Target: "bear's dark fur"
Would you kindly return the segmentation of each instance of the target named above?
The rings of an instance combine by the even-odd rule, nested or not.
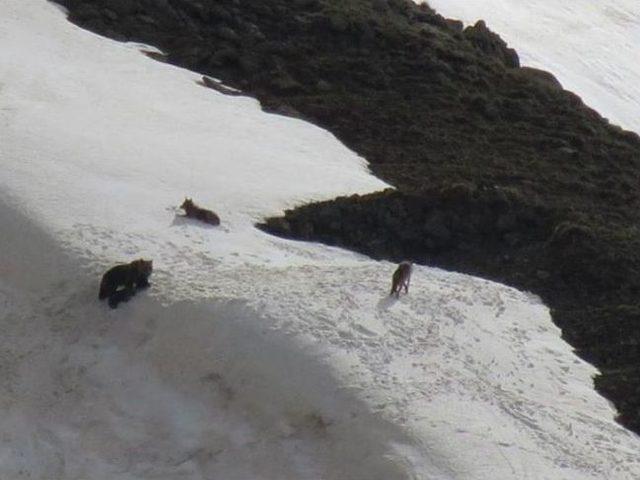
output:
[[[103,300],[107,297],[110,308],[116,308],[121,301],[127,301],[140,289],[146,288],[150,285],[148,279],[151,274],[153,269],[151,260],[138,259],[126,264],[117,265],[108,270],[102,277],[98,299]]]
[[[190,218],[194,218],[203,222],[216,226],[220,224],[220,219],[217,214],[210,210],[202,208],[194,204],[191,198],[186,198],[180,208],[184,209],[186,216]]]

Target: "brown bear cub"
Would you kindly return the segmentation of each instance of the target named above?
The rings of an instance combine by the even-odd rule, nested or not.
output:
[[[392,277],[392,286],[390,295],[395,294],[398,298],[403,287],[406,294],[408,291],[412,270],[412,263],[407,261],[402,261],[399,265]]]
[[[108,270],[103,276],[100,286],[99,295],[100,300],[108,299],[108,303],[111,308],[116,308],[121,301],[127,301],[135,294],[137,290],[149,287],[149,283],[148,279],[151,274],[153,269],[151,260],[138,259],[126,264],[117,265]]]
[[[218,216],[212,211],[195,205],[191,198],[186,198],[180,208],[184,209],[186,213],[186,217],[193,218],[212,225],[216,226],[220,224],[220,220]]]

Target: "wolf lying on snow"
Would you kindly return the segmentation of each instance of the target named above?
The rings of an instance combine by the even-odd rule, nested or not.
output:
[[[186,198],[180,208],[184,209],[186,217],[193,218],[212,225],[216,226],[220,224],[220,218],[213,211],[197,206],[190,198]]]

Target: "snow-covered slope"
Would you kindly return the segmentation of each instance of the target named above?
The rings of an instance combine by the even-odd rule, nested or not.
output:
[[[55,7],[41,0],[4,0],[0,5],[0,214],[0,322],[3,334],[0,343],[0,477],[11,479],[333,479],[633,479],[640,474],[638,438],[613,423],[613,410],[590,388],[594,369],[573,355],[537,298],[484,280],[423,267],[416,268],[410,294],[397,301],[387,296],[393,266],[332,248],[271,238],[252,227],[255,221],[298,203],[386,187],[367,172],[366,164],[325,131],[299,121],[263,113],[252,99],[224,96],[196,85],[197,75],[145,58],[137,46],[119,44],[73,27]],[[108,265],[141,257],[154,259],[153,287],[112,311],[96,300],[99,278]],[[216,210],[223,220],[220,228],[209,228],[176,216],[176,207],[186,194]]]
[[[522,64],[550,71],[557,77],[564,87],[580,95],[586,104],[594,108],[612,122],[628,129],[640,132],[640,66],[638,62],[638,46],[640,42],[640,3],[634,0],[609,0],[605,1],[577,0],[562,2],[554,0],[429,0],[429,4],[444,16],[459,19],[470,25],[483,18],[489,27],[500,34],[507,43],[518,51]]]

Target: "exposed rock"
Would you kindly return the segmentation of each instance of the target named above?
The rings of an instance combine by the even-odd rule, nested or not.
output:
[[[221,83],[207,76],[203,76],[201,80],[197,83],[208,88],[210,88],[226,95],[235,96],[243,96],[245,95],[242,91],[228,87]]]

